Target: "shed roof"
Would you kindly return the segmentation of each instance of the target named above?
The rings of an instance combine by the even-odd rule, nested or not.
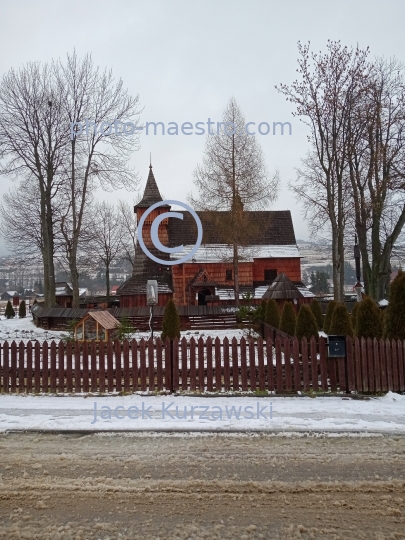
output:
[[[115,328],[120,324],[118,320],[110,313],[106,311],[92,311],[87,314],[98,322],[103,328],[107,330],[111,330]]]
[[[297,299],[306,297],[310,296],[314,296],[313,294],[309,295],[306,289],[304,293],[301,289],[305,287],[302,283],[294,284],[284,273],[280,273],[269,287],[263,296],[264,299],[284,300],[291,299]]]

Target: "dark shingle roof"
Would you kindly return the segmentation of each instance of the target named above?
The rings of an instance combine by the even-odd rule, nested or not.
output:
[[[263,296],[263,299],[285,300],[303,298],[304,296],[297,287],[284,273],[280,273],[269,287]]]
[[[159,191],[152,169],[152,164],[149,168],[149,173],[143,196],[141,201],[135,206],[135,210],[137,207],[142,208],[147,208],[152,205],[163,200]]]
[[[296,245],[295,235],[290,211],[251,211],[246,213],[249,222],[252,223],[253,233],[248,241],[248,245]],[[177,219],[170,219],[168,223],[170,246],[185,245],[189,245],[194,244],[197,238],[197,228],[194,220],[191,214],[185,211],[179,213],[183,213],[183,220]],[[226,244],[228,243],[221,233],[220,229],[215,222],[207,212],[196,212],[201,219],[203,230],[203,243],[210,244]],[[219,219],[225,216],[226,212],[216,212]]]

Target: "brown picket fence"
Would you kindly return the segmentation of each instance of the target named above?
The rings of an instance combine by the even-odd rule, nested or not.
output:
[[[160,392],[164,391],[189,392],[267,391],[282,394],[301,392],[345,392],[374,393],[391,391],[404,392],[405,352],[405,341],[346,338],[346,358],[328,358],[326,340],[312,338],[309,342],[304,338],[301,343],[295,338],[277,336],[274,341],[270,336],[265,340],[227,339],[176,339],[172,341],[150,340],[99,343],[29,342],[5,342],[0,345],[0,388],[3,393],[65,393]]]

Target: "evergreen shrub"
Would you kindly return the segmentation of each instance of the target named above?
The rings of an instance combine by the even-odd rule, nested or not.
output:
[[[11,303],[10,300],[7,303],[5,313],[5,315],[7,319],[14,318],[15,316],[15,312]]]
[[[390,285],[389,304],[386,310],[385,320],[386,326],[386,336],[390,339],[405,339],[405,273],[400,270],[397,276]]]
[[[320,304],[318,300],[317,299],[313,299],[310,305],[311,310],[313,313],[315,317],[317,324],[319,330],[323,328],[324,322]]]
[[[167,336],[169,339],[180,338],[180,318],[174,301],[171,298],[167,303],[165,309],[163,320],[163,326],[162,330],[161,339],[165,340]]]
[[[304,336],[309,340],[313,336],[318,337],[318,330],[316,320],[314,315],[312,311],[308,305],[304,304],[300,307],[297,319],[296,330],[296,336],[300,341]]]
[[[334,335],[353,336],[353,329],[350,315],[344,303],[336,303],[335,307],[333,311],[332,320],[329,329],[328,333]]]
[[[274,299],[270,299],[267,303],[266,311],[266,315],[265,322],[275,328],[278,329],[280,325],[280,312],[277,303]]]
[[[383,329],[381,313],[375,301],[371,297],[365,296],[362,301],[358,303],[360,305],[357,309],[356,323],[355,332],[358,337],[371,338],[375,338],[380,339],[383,334]]]
[[[26,316],[26,305],[25,300],[22,300],[19,307],[19,318],[25,318]]]
[[[295,336],[296,322],[296,315],[292,303],[287,301],[284,304],[281,316],[280,326],[280,330],[290,335],[291,336]]]
[[[324,321],[324,332],[327,334],[331,333],[330,331],[330,327],[332,319],[334,309],[336,305],[336,301],[333,300],[328,302],[328,304]]]

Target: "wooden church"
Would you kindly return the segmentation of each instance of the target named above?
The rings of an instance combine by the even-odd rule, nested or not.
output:
[[[232,260],[232,246],[228,245],[213,221],[212,216],[205,212],[197,212],[201,220],[203,228],[203,242],[191,260],[183,264],[173,265],[160,264],[150,259],[142,250],[138,242],[136,247],[135,262],[132,275],[117,291],[121,307],[146,306],[146,280],[158,280],[158,305],[165,305],[171,297],[177,305],[231,305],[235,303],[234,288],[234,272]],[[290,211],[255,211],[245,213],[256,226],[256,233],[240,250],[239,277],[240,297],[249,290],[254,296],[255,303],[259,302],[276,277],[283,272],[296,285],[303,286],[301,279],[300,256],[297,245]],[[164,219],[159,226],[158,233],[161,243],[169,247],[184,246],[181,252],[170,254],[159,252],[151,242],[150,232],[152,223],[157,216],[171,210],[169,205],[157,207],[146,219],[143,229],[143,239],[147,248],[161,260],[179,259],[192,250],[197,238],[197,229],[194,219],[187,211],[182,212],[184,219]],[[142,200],[134,207],[138,224],[145,211],[153,204],[162,200],[152,169],[150,164],[148,177]]]

